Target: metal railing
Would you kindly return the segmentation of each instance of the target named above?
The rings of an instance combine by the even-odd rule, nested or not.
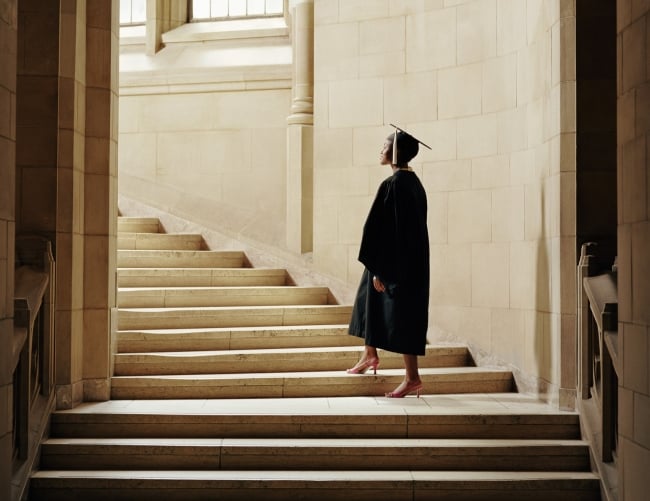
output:
[[[577,273],[578,287],[578,395],[583,400],[593,399],[598,412],[598,420],[600,428],[601,446],[601,459],[604,463],[613,461],[617,445],[618,378],[620,374],[617,325],[618,321],[617,276],[615,265],[610,271],[597,270],[595,257],[587,252],[593,243],[584,243],[581,249],[581,254]]]

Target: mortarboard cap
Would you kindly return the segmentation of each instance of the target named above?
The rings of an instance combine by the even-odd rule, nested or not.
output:
[[[421,144],[430,150],[432,148],[413,136],[401,128],[393,124],[388,124],[395,129],[393,140],[392,156],[392,165],[398,165],[398,151],[408,157],[407,161],[416,156],[418,151],[418,145]]]

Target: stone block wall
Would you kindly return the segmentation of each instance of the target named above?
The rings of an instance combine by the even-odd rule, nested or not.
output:
[[[329,273],[355,285],[362,273],[357,257],[362,226],[379,182],[390,174],[390,170],[378,165],[379,152],[393,122],[405,128],[431,146],[433,150],[422,149],[412,164],[427,189],[432,263],[430,317],[431,337],[458,337],[469,341],[478,353],[495,357],[520,369],[520,381],[539,391],[552,390],[554,400],[560,387],[572,388],[575,294],[574,268],[575,262],[575,12],[572,0],[467,0],[409,1],[401,0],[315,0],[314,262]],[[562,356],[561,345],[567,345],[567,356]]]
[[[209,91],[203,92],[124,95],[120,96],[119,157],[119,193],[210,228],[217,228],[227,233],[285,248],[286,119],[289,114],[291,93],[289,88],[280,89]]]
[[[650,459],[650,283],[650,181],[650,6],[647,1],[617,0],[618,96],[618,245],[619,267],[618,281],[619,301],[619,354],[622,358],[622,376],[619,380],[619,497],[625,500],[648,499],[648,466]]]
[[[15,138],[17,40],[17,3],[0,1],[0,347],[0,424],[0,498],[9,500],[12,472],[12,441],[13,415],[10,411],[13,406],[13,392],[11,359],[12,355],[10,348],[13,341],[14,256],[15,214]]]

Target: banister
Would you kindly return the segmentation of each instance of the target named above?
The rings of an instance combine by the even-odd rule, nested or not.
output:
[[[597,324],[599,332],[616,330],[618,302],[617,295],[617,286],[614,274],[610,272],[595,276],[584,278],[583,285],[588,298],[593,317]]]
[[[581,400],[591,400],[595,405],[596,413],[594,422],[598,423],[599,429],[594,431],[591,439],[599,444],[599,459],[604,463],[609,463],[615,459],[617,431],[618,383],[620,371],[620,363],[618,355],[618,308],[617,275],[615,266],[609,271],[597,269],[595,257],[587,252],[592,243],[583,245],[577,271],[578,283],[577,313],[578,325],[578,390]],[[583,406],[584,411],[589,411],[589,406]]]
[[[46,238],[36,235],[16,235],[16,265],[14,275],[14,326],[11,350],[13,381],[13,434],[14,460],[22,461],[28,459],[30,448],[30,423],[32,419],[32,412],[39,407],[34,404],[39,395],[48,398],[52,396],[54,377],[54,314],[55,270],[51,244]]]

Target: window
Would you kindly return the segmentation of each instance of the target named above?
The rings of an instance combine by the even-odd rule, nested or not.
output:
[[[120,0],[120,26],[138,25],[142,25],[146,23],[146,0]]]
[[[192,0],[192,20],[196,21],[237,18],[279,16],[283,15],[283,0]]]

